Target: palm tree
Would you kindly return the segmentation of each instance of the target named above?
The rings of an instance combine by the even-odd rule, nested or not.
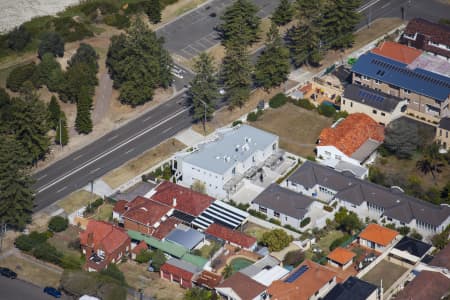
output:
[[[231,276],[233,272],[233,268],[231,264],[227,264],[224,269],[223,268],[222,275],[223,275],[225,279]]]
[[[434,143],[424,148],[424,158],[416,162],[416,168],[424,174],[426,175],[431,172],[434,181],[436,178],[436,173],[441,173],[444,165],[441,161],[441,155],[439,152],[439,144]]]

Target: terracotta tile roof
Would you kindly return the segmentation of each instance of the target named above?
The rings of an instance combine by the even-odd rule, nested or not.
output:
[[[123,214],[126,210],[126,206],[128,203],[128,201],[124,200],[121,200],[117,201],[113,209],[113,211],[119,213],[119,214]]]
[[[230,288],[243,300],[251,300],[255,298],[266,290],[266,287],[247,276],[239,272],[236,272],[219,285],[218,284],[217,288]]]
[[[112,253],[121,246],[126,243],[130,243],[130,239],[124,229],[103,221],[90,220],[85,231],[80,233],[80,241],[81,245],[92,246],[92,245],[88,245],[88,237],[91,232],[93,235],[93,247],[95,249],[101,248],[105,251],[107,255]]]
[[[196,192],[192,190],[170,182],[166,181],[159,185],[156,189],[156,193],[151,196],[152,199],[170,206],[173,206],[174,198],[176,198],[176,208],[177,210],[193,216],[198,216],[212,203],[214,199],[207,195]]]
[[[174,275],[182,278],[185,280],[192,280],[192,278],[194,275],[194,274],[188,271],[175,266],[166,262],[166,263],[161,266],[160,270]]]
[[[146,241],[142,241],[134,248],[133,248],[131,252],[135,254],[139,254],[142,250],[148,250],[148,245],[144,242]]]
[[[389,41],[385,41],[380,45],[370,51],[376,54],[382,56],[407,64],[411,63],[418,57],[422,54],[422,51],[411,47],[394,42]]]
[[[256,238],[250,236],[245,234],[214,223],[208,227],[205,232],[206,233],[227,241],[238,245],[245,248],[249,248],[257,242]]]
[[[212,289],[219,285],[222,279],[222,276],[218,274],[207,271],[203,271],[200,275],[196,282],[199,285],[204,286],[210,289]]]
[[[450,27],[443,25],[431,22],[427,20],[419,18],[415,18],[409,22],[404,31],[406,33],[412,35],[419,33],[427,37],[427,39],[439,44],[450,45]]]
[[[286,278],[290,278],[288,277],[299,268],[306,265],[309,269],[292,282],[286,282],[283,280],[274,281],[268,289],[268,292],[271,296],[271,300],[307,300],[312,296],[336,276],[336,272],[326,267],[313,262],[309,260],[305,260],[300,266],[292,271]]]
[[[355,253],[351,251],[341,247],[337,247],[331,252],[326,257],[340,264],[344,265],[346,264],[353,259],[356,255]]]
[[[163,216],[167,214],[172,208],[166,205],[143,197],[138,197],[126,205],[127,210],[123,213],[123,217],[142,224],[149,226],[151,226],[157,222],[159,222]]]
[[[319,137],[319,146],[334,146],[342,152],[349,156],[350,156],[364,144],[367,140],[371,139],[380,142],[384,141],[384,127],[375,122],[374,120],[365,114],[361,113],[356,113],[350,115],[336,126],[337,127],[323,129]]]
[[[153,232],[152,236],[160,240],[161,240],[167,236],[176,226],[177,225],[181,223],[181,221],[173,217],[169,217],[166,221],[162,222],[158,228]]]
[[[377,224],[371,223],[359,234],[359,237],[366,240],[374,242],[380,245],[385,246],[389,245],[395,238],[398,234],[398,232],[394,230],[381,226]]]
[[[441,299],[450,292],[450,279],[442,274],[437,272],[427,271],[421,271],[419,275],[402,290],[395,298],[397,300],[420,300],[424,299],[431,300],[436,300]]]

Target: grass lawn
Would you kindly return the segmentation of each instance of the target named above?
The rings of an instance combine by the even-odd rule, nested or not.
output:
[[[217,250],[220,249],[220,245],[216,242],[212,241],[208,241],[211,242],[207,245],[204,245],[203,247],[199,249],[201,253],[200,257],[201,256],[205,258],[210,259],[208,258],[214,254],[215,253],[212,253],[213,250]]]
[[[326,256],[329,252],[329,248],[333,241],[338,238],[342,237],[344,235],[341,231],[333,230],[328,232],[326,236],[322,237],[318,242],[317,240],[317,244],[312,247],[316,248],[320,248],[322,250],[322,254]],[[310,249],[305,252],[305,257],[308,259],[312,259],[312,258],[314,254],[311,249]]]
[[[70,242],[75,241],[79,236],[79,230],[74,226],[69,226],[65,231],[53,234],[55,235],[49,239],[48,242],[52,245],[58,250],[64,253],[69,254],[75,256],[80,256],[81,254],[81,249],[79,250],[74,249],[69,247]]]
[[[94,219],[104,221],[108,221],[111,219],[114,205],[109,203],[105,203],[99,207],[97,211],[93,217]]]
[[[407,269],[398,265],[397,265],[385,260],[383,260],[378,264],[362,278],[364,280],[375,285],[380,286],[380,281],[383,280],[383,286],[384,290],[388,290],[398,278],[404,274]]]
[[[93,194],[95,195],[91,195],[91,193],[87,191],[83,190],[79,190],[77,191],[72,193],[57,203],[59,207],[63,208],[67,214],[73,213],[74,212],[80,208],[86,206],[89,202],[94,200],[98,198],[100,196]]]
[[[265,111],[261,119],[255,122],[251,123],[251,125],[276,134],[280,137],[280,147],[292,153],[305,157],[309,155],[314,156],[315,143],[322,129],[330,126],[333,122],[333,120],[320,115],[315,111],[310,111],[294,105],[295,104],[288,103],[287,104],[277,109],[270,109]]]
[[[176,152],[181,150],[187,146],[176,139],[172,138],[151,149],[139,157],[112,171],[107,174],[102,178],[110,187],[115,188],[153,167],[160,162],[168,158]]]
[[[248,222],[245,226],[243,232],[249,235],[254,237],[259,241],[263,240],[262,239],[263,233],[271,231],[268,229],[253,223]]]
[[[148,272],[146,268],[147,268],[147,264],[138,264],[134,262],[126,262],[118,265],[119,269],[124,273],[127,283],[135,289],[144,289],[145,295],[152,296],[159,300],[161,299],[172,300],[183,299],[185,291],[179,285],[172,283],[167,280],[160,279],[159,273],[155,272]]]
[[[28,260],[15,255],[11,255],[1,260],[0,261],[0,266],[9,268],[17,273],[19,278],[25,281],[27,281],[42,287],[47,286],[59,286],[59,284],[62,272],[58,272],[54,270]]]

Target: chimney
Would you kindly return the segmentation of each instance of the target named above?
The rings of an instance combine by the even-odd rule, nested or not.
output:
[[[93,242],[94,238],[93,240],[93,232],[89,232],[88,234],[87,241],[87,245],[88,247],[92,247],[92,248],[94,247]]]
[[[177,200],[174,196],[173,201],[173,207],[176,207],[177,205]]]

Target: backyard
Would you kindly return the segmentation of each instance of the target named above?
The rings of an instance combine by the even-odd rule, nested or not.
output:
[[[247,222],[244,226],[243,232],[249,235],[254,237],[259,241],[263,240],[262,239],[262,237],[265,232],[269,232],[270,230],[261,226],[258,225],[250,222]]]
[[[290,152],[304,157],[309,156],[315,156],[314,151],[318,137],[322,129],[331,125],[333,120],[318,114],[315,110],[311,111],[302,108],[290,103],[288,103],[281,107],[276,109],[266,110],[261,119],[255,122],[251,123],[251,125],[278,135],[280,138],[280,147]]]
[[[320,253],[325,256],[330,252],[329,248],[333,241],[345,235],[340,231],[335,230],[331,230],[323,237],[321,237],[313,247],[305,252],[305,257],[309,259],[312,259],[314,255],[313,249],[321,249],[317,251],[321,251]]]
[[[365,275],[362,279],[366,281],[375,285],[380,286],[382,281],[383,288],[386,292],[395,282],[397,280],[405,273],[407,269],[398,265],[392,263],[385,260],[380,261],[374,268]]]
[[[69,226],[65,231],[56,233],[50,238],[49,237],[48,242],[52,245],[58,250],[65,254],[69,254],[77,257],[81,257],[81,249],[75,249],[78,245],[77,241],[78,241],[80,231],[77,227],[73,226]]]

